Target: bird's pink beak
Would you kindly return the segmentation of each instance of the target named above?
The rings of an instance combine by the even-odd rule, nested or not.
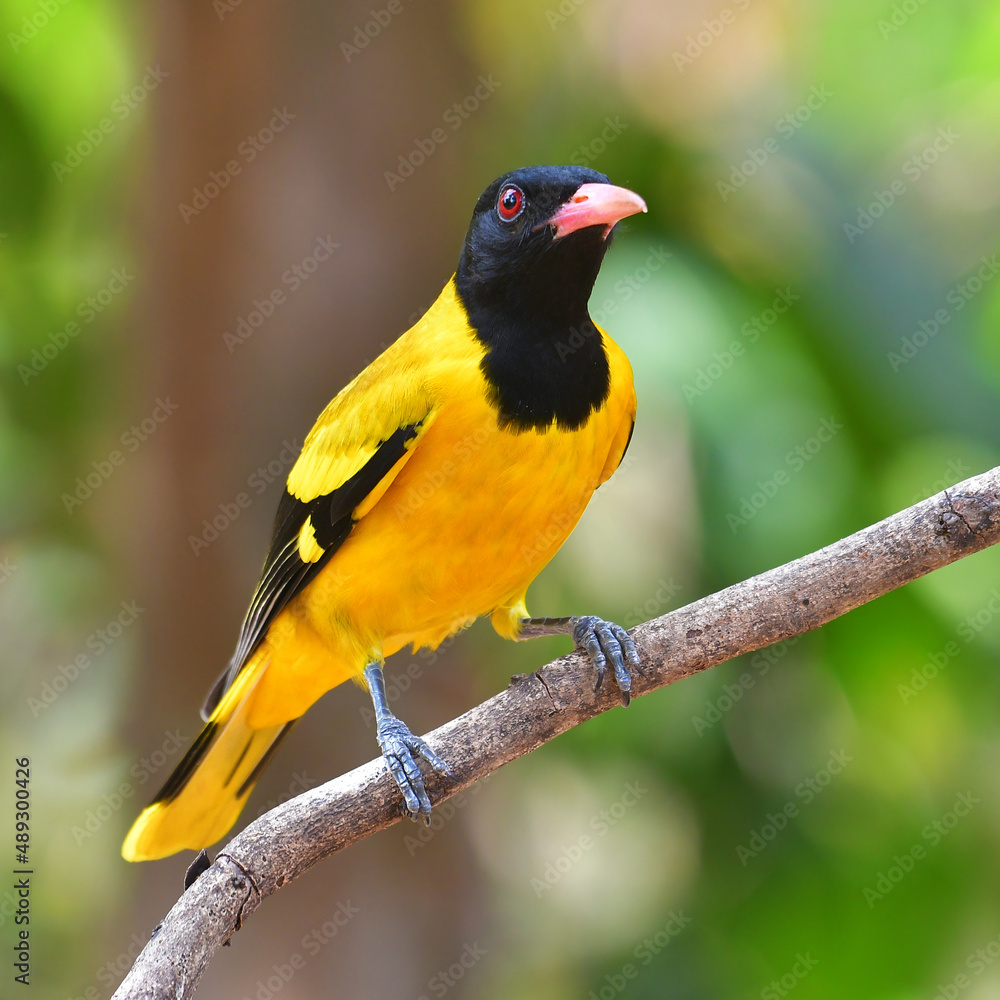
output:
[[[647,213],[647,207],[643,199],[630,190],[604,183],[587,183],[580,186],[571,198],[559,208],[547,222],[556,228],[555,238],[560,239],[571,233],[584,228],[597,225],[605,225],[603,237],[606,238],[615,224],[622,219],[640,212]]]

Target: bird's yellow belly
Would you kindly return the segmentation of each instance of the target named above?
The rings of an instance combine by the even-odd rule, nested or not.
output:
[[[481,411],[442,414],[379,502],[364,517],[317,577],[276,619],[260,652],[271,659],[250,715],[253,727],[277,724],[302,714],[325,691],[349,678],[358,678],[367,663],[391,654],[408,644],[433,647],[476,618],[520,601],[529,585],[570,534],[596,488],[623,415],[603,408],[581,430],[511,433],[498,430],[495,413],[484,405]]]
[[[440,419],[377,506],[365,517],[326,568],[341,595],[331,603],[350,610],[355,633],[369,635],[385,656],[406,644],[435,645],[467,622],[519,597],[571,532],[595,489],[613,436],[600,416],[582,431],[509,434],[497,429],[494,413],[488,411],[481,420],[468,422]]]

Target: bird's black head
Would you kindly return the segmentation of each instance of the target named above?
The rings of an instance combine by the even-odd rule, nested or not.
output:
[[[642,199],[630,192],[612,185],[607,176],[589,168],[573,166],[540,166],[517,169],[500,177],[487,188],[476,203],[455,279],[466,305],[497,308],[534,321],[575,322],[586,316],[586,307],[615,223],[621,218],[646,209]]]
[[[581,166],[535,166],[511,171],[494,181],[477,200],[454,281],[474,332],[489,350],[481,365],[502,425],[517,430],[548,427],[554,419],[563,427],[578,427],[608,394],[608,364],[598,333],[586,308],[615,223],[647,207],[635,193],[612,185],[605,175]]]

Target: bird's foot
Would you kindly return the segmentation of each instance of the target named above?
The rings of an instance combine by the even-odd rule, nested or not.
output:
[[[412,819],[423,818],[429,825],[431,812],[431,801],[424,784],[423,775],[415,757],[422,757],[436,771],[449,777],[454,777],[450,769],[430,748],[424,740],[414,735],[402,720],[391,715],[378,721],[376,736],[388,769],[400,790]]]
[[[621,697],[622,706],[629,706],[631,694],[631,678],[628,667],[639,669],[639,658],[634,642],[625,629],[618,625],[595,616],[576,616],[571,619],[572,629],[571,634],[576,646],[587,652],[597,672],[595,691],[599,689],[603,682],[608,662],[610,662]]]

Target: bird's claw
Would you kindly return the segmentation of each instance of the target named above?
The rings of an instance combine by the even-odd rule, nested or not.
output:
[[[639,659],[635,644],[625,629],[618,625],[595,616],[580,616],[572,619],[572,637],[576,646],[586,651],[597,672],[595,691],[602,686],[607,664],[610,660],[623,705],[628,706],[631,695],[631,677],[628,668],[639,669]]]
[[[430,823],[431,801],[425,787],[422,773],[415,757],[423,757],[434,770],[449,777],[455,777],[450,769],[430,748],[424,740],[414,735],[402,721],[394,716],[379,721],[377,728],[377,739],[388,769],[400,790],[412,819],[423,818],[426,824]]]

